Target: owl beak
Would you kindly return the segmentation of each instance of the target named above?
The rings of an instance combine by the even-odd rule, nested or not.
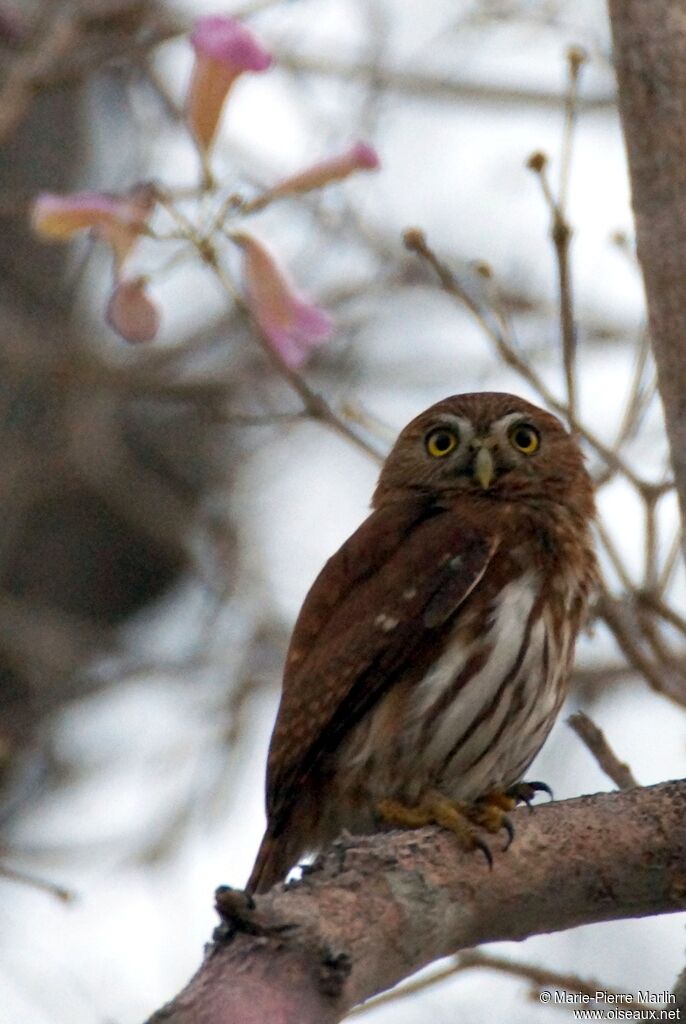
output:
[[[484,490],[488,489],[494,477],[494,463],[492,454],[489,448],[482,446],[478,451],[474,463],[474,476],[478,481]]]

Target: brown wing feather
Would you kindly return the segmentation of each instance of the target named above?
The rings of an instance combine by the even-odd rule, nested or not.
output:
[[[423,500],[394,503],[374,512],[327,563],[308,594],[295,627],[285,671],[282,698],[270,748],[267,776],[268,833],[276,837],[286,825],[300,788],[323,755],[332,753],[347,733],[389,687],[435,629],[444,626],[481,579],[499,543],[499,534],[487,530],[469,515],[464,517]]]

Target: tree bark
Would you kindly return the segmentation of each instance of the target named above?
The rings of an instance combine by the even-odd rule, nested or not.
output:
[[[652,342],[676,482],[681,499],[682,521],[686,521],[686,8],[681,0],[609,0],[621,115],[628,156],[637,239],[637,250],[645,284]]]
[[[503,838],[493,837],[494,865],[490,871],[482,854],[461,852],[453,835],[436,828],[341,839],[301,882],[287,887],[280,885],[256,901],[255,911],[241,912],[209,948],[202,966],[184,991],[149,1020],[151,1024],[334,1024],[354,1005],[391,986],[433,960],[485,942],[524,939],[528,936],[611,919],[653,915],[686,909],[686,780],[616,793],[595,795],[514,812],[515,840],[507,852],[497,852]],[[217,899],[227,907],[235,903],[237,894],[232,890]]]

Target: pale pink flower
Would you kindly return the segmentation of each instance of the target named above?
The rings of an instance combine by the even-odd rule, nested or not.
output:
[[[245,71],[261,72],[269,68],[272,62],[272,58],[248,29],[235,19],[225,16],[216,15],[200,18],[190,39],[195,51],[195,61],[186,103],[188,125],[201,150],[206,153],[212,145],[225,100],[236,79]]]
[[[380,166],[380,160],[375,150],[370,144],[359,141],[344,152],[319,161],[297,173],[284,179],[268,190],[263,197],[259,197],[255,204],[261,205],[263,200],[306,192],[317,189],[330,183],[344,179],[359,170],[377,170]]]
[[[122,279],[115,286],[109,300],[106,311],[106,321],[119,335],[127,341],[134,344],[147,342],[153,340],[158,331],[160,323],[160,312],[145,290],[146,280],[142,277]]]
[[[112,246],[116,265],[119,269],[145,227],[155,202],[153,187],[147,184],[139,184],[123,195],[92,191],[83,191],[65,195],[42,193],[34,201],[31,211],[31,224],[34,231],[45,240],[65,241],[78,231],[90,229],[99,237]]]
[[[296,291],[285,272],[265,245],[249,234],[237,233],[231,237],[242,248],[244,258],[243,269],[247,303],[266,339],[277,355],[291,368],[297,368],[307,361],[311,349],[327,340],[333,329],[332,317]]]

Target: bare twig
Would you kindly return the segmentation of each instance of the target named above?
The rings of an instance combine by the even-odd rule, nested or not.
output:
[[[500,324],[494,322],[448,267],[438,258],[427,242],[424,234],[420,229],[412,228],[405,231],[404,240],[407,249],[415,252],[431,266],[438,275],[442,288],[466,306],[491,340],[504,363],[516,371],[539,395],[550,408],[569,420],[571,425],[608,465],[626,477],[639,492],[652,485],[640,478],[624,460],[584,425],[570,418],[568,404],[559,400],[502,331]]]
[[[643,586],[647,592],[654,590],[657,581],[658,531],[656,512],[658,496],[655,492],[648,492],[643,494],[644,516],[644,547]]]
[[[646,1011],[655,1008],[634,997],[632,993],[627,993],[594,979],[585,979],[575,974],[559,972],[533,964],[525,963],[482,953],[476,950],[469,950],[460,954],[459,958],[462,968],[485,968],[530,981],[534,987],[534,994],[538,995],[541,991],[550,989],[582,994],[593,999],[597,998],[598,993],[615,997],[620,1001],[631,995],[631,1008]]]
[[[530,982],[532,986],[532,994],[535,998],[542,991],[554,990],[582,994],[592,1000],[596,998],[599,992],[613,996],[620,1000],[628,994],[593,979],[584,979],[575,974],[558,972],[537,965],[483,953],[478,950],[465,950],[456,957],[453,964],[383,994],[352,1010],[345,1020],[358,1017],[385,1004],[392,1003],[431,988],[468,970],[477,969],[491,970]],[[631,1006],[646,1009],[651,1008],[632,997]]]
[[[310,387],[302,375],[295,371],[266,340],[255,324],[254,336],[274,369],[299,397],[303,403],[305,413],[311,418],[323,423],[377,461],[383,458],[383,451],[368,439],[356,426],[337,413],[325,398]],[[159,200],[175,221],[179,230],[195,248],[201,260],[212,272],[228,299],[247,315],[248,311],[240,294],[222,263],[216,245],[210,236],[200,231],[178,208],[169,194],[163,189],[157,190]]]
[[[378,67],[374,61],[349,61],[331,54],[319,57],[293,53],[280,47],[274,47],[280,67],[299,73],[304,73],[355,82],[359,81],[372,83],[381,88],[403,95],[417,95],[460,100],[473,104],[500,106],[507,104],[557,110],[565,105],[566,96],[539,89],[522,87],[510,88],[476,82],[462,81],[427,73],[389,67]],[[606,109],[614,105],[614,97],[607,95],[598,95],[594,97],[585,97],[579,104],[582,110]]]
[[[551,971],[536,964],[528,964],[501,956],[493,956],[475,949],[466,949],[455,957],[455,963],[377,996],[351,1011],[345,1019],[362,1016],[384,1005],[424,991],[467,971],[478,970],[496,971],[531,983],[533,996],[538,995],[543,989],[582,993],[593,999],[600,991],[619,996],[627,994],[593,979],[581,978],[574,974],[563,974],[558,971]],[[636,1006],[636,1002],[632,1002],[632,1007]]]
[[[587,58],[586,52],[579,46],[569,47],[567,52],[568,78],[568,87],[565,99],[565,119],[561,152],[559,185],[558,194],[558,205],[561,211],[566,211],[572,160],[572,151],[576,124],[579,108],[579,97],[578,88],[581,69]]]
[[[677,629],[682,635],[686,636],[686,619],[657,595],[653,590],[645,592],[638,593],[639,601]]]
[[[564,208],[560,200],[554,197],[547,176],[547,160],[542,152],[532,154],[526,165],[537,174],[551,217],[551,237],[554,248],[558,278],[559,308],[564,375],[567,394],[567,415],[571,424],[576,424],[577,415],[576,376],[576,330],[574,321],[569,252],[572,233]],[[566,189],[567,171],[563,178]],[[570,121],[568,125],[570,131],[574,121]],[[571,154],[571,148],[566,155],[567,160]]]
[[[255,324],[254,334],[270,363],[301,399],[306,413],[309,417],[322,423],[352,443],[379,463],[382,459],[384,453],[353,425],[338,414],[324,397],[312,389],[303,376],[290,367],[275,349],[268,343]],[[235,290],[223,267],[214,253],[207,261],[229,298],[245,309],[243,302]]]
[[[669,697],[683,707],[685,697],[682,691],[668,682],[668,675],[645,653],[636,637],[636,629],[635,614],[629,619],[627,608],[609,593],[606,588],[601,588],[601,596],[597,605],[597,612],[609,628],[622,652],[633,667],[648,683],[653,689]]]
[[[11,867],[4,863],[0,863],[0,877],[43,891],[65,903],[73,902],[77,897],[75,891],[29,872]]]
[[[682,558],[683,547],[681,530],[677,530],[672,540],[666,557],[664,561],[662,569],[656,582],[656,592],[662,595],[670,586],[675,572]]]
[[[626,567],[617,547],[613,536],[606,527],[601,518],[598,518],[595,526],[598,537],[622,586],[627,593],[634,593],[635,587],[629,575]]]
[[[615,783],[620,790],[625,790],[639,785],[628,765],[620,760],[613,751],[601,729],[582,711],[578,711],[567,719],[568,723],[592,754],[605,774]]]

